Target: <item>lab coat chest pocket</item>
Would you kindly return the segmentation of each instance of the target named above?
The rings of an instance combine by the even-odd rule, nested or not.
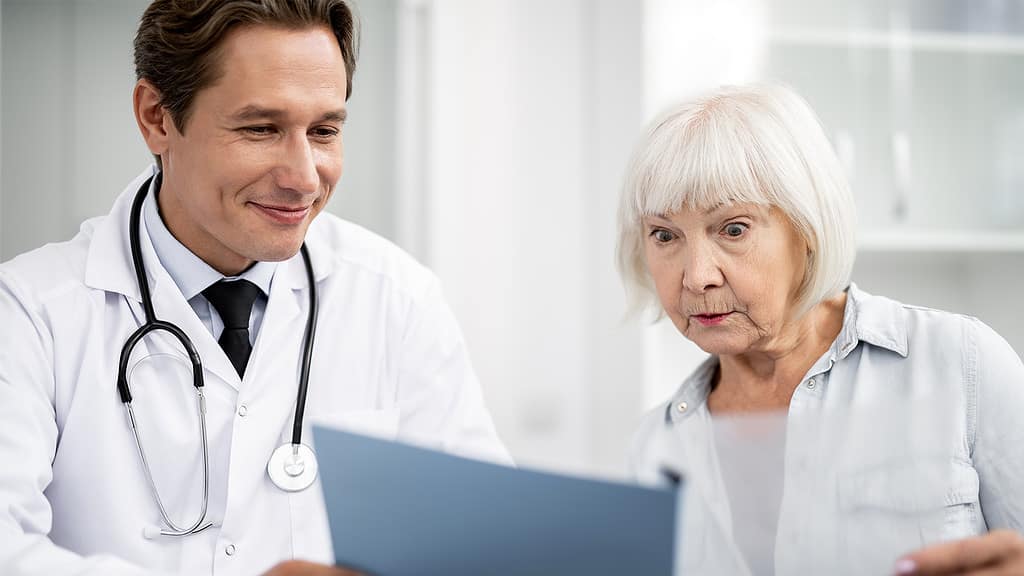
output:
[[[306,490],[290,495],[290,499],[294,557],[328,563],[334,563],[333,551],[325,506],[322,493],[323,489],[318,478],[315,484]],[[329,427],[388,440],[395,440],[399,429],[400,413],[397,408],[381,409],[352,410],[311,415],[310,424]],[[306,430],[303,437],[315,447],[311,430]]]
[[[398,434],[400,411],[396,408],[389,408],[385,409],[367,409],[320,413],[312,418],[312,423],[322,426],[341,429],[349,432],[371,436],[387,440],[394,440]]]

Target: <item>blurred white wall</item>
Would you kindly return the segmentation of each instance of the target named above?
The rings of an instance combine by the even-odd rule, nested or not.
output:
[[[963,170],[984,171],[986,154],[968,150],[986,142],[982,131],[960,141],[957,130],[976,123],[971,111],[988,106],[977,88],[952,105],[971,122],[918,122],[918,129],[939,128],[913,137],[914,174],[924,174],[908,211],[920,228],[945,206],[944,217],[963,215],[960,241],[936,227],[909,238],[903,222],[876,218],[874,206],[892,200],[892,146],[859,142],[863,132],[891,136],[893,114],[903,109],[907,70],[942,73],[941,57],[900,52],[886,29],[858,36],[866,46],[848,45],[836,27],[871,22],[856,0],[843,0],[834,11],[810,0],[356,0],[363,22],[363,43],[346,132],[346,172],[328,209],[397,241],[438,273],[465,335],[499,431],[520,463],[572,471],[622,475],[631,432],[641,412],[669,394],[704,355],[664,323],[652,327],[624,317],[624,299],[613,267],[617,197],[628,157],[645,121],[671,102],[720,82],[777,77],[795,84],[821,113],[830,136],[848,130],[838,143],[859,150],[855,186],[877,234],[862,254],[854,277],[864,288],[910,302],[979,315],[1024,351],[1024,304],[1015,294],[1024,277],[1024,226],[1000,221],[1000,235],[986,234],[988,217],[1004,217],[1022,191],[1006,184],[992,202],[962,197],[962,185],[935,193],[933,169],[959,170],[961,162],[929,162],[927,141],[950,142],[949,158],[964,151]],[[133,77],[130,42],[146,0],[1,0],[0,5],[0,259],[73,235],[82,219],[106,213],[116,193],[150,161],[129,108]],[[926,37],[925,47],[955,48],[980,42],[994,60],[969,60],[968,79],[1024,77],[1016,59],[1024,47],[1010,35],[996,43],[959,33]],[[942,83],[924,82],[909,92],[935,110]],[[792,16],[801,28],[779,32],[774,26]]]
[[[613,266],[615,205],[623,167],[640,125],[642,21],[633,3],[623,1],[443,0],[432,3],[431,107],[428,149],[431,155],[430,262],[445,282],[453,307],[461,320],[501,433],[521,462],[573,470],[597,470],[611,474],[624,468],[628,438],[640,407],[641,387],[639,330],[621,322],[624,306]]]
[[[132,31],[145,4],[139,0],[116,0],[64,2],[31,0],[4,0],[0,52],[2,103],[0,110],[3,170],[0,174],[0,196],[3,208],[0,212],[0,256],[4,259],[44,243],[70,238],[84,219],[106,213],[116,194],[151,160],[137,131],[130,107],[133,82]]]

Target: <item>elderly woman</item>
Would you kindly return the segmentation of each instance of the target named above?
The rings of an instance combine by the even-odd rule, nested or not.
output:
[[[636,302],[668,317],[680,333],[712,356],[679,386],[673,397],[646,417],[637,435],[634,458],[638,476],[652,478],[667,469],[682,471],[686,485],[682,562],[685,572],[826,573],[977,574],[1024,573],[1024,423],[1024,366],[1009,344],[975,318],[902,304],[858,289],[850,280],[855,256],[855,208],[840,165],[810,107],[790,89],[779,85],[728,87],[682,104],[654,123],[638,149],[624,189],[619,216],[618,266]],[[723,434],[715,423],[780,411],[779,425],[767,418],[752,433]],[[879,568],[877,548],[900,546]],[[751,457],[770,464],[755,468]]]

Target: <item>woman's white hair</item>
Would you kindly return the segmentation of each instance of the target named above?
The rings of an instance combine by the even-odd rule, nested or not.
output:
[[[676,106],[651,124],[635,152],[622,193],[618,217],[617,264],[631,302],[631,310],[661,310],[644,257],[645,233],[642,220],[645,216],[671,214],[685,207],[704,211],[723,204],[750,203],[778,208],[789,219],[808,246],[808,267],[796,304],[798,316],[848,287],[856,254],[856,210],[842,167],[809,104],[789,87],[776,83],[724,87]]]

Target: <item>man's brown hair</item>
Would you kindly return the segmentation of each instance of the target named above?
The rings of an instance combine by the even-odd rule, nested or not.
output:
[[[223,39],[230,30],[240,25],[265,25],[296,29],[325,26],[332,31],[338,42],[345,63],[347,84],[346,99],[350,96],[358,49],[357,26],[353,12],[344,0],[154,0],[143,14],[134,42],[134,55],[137,79],[148,80],[159,92],[162,106],[169,112],[179,132],[184,133],[194,99],[199,91],[215,82],[221,74],[219,49]]]

